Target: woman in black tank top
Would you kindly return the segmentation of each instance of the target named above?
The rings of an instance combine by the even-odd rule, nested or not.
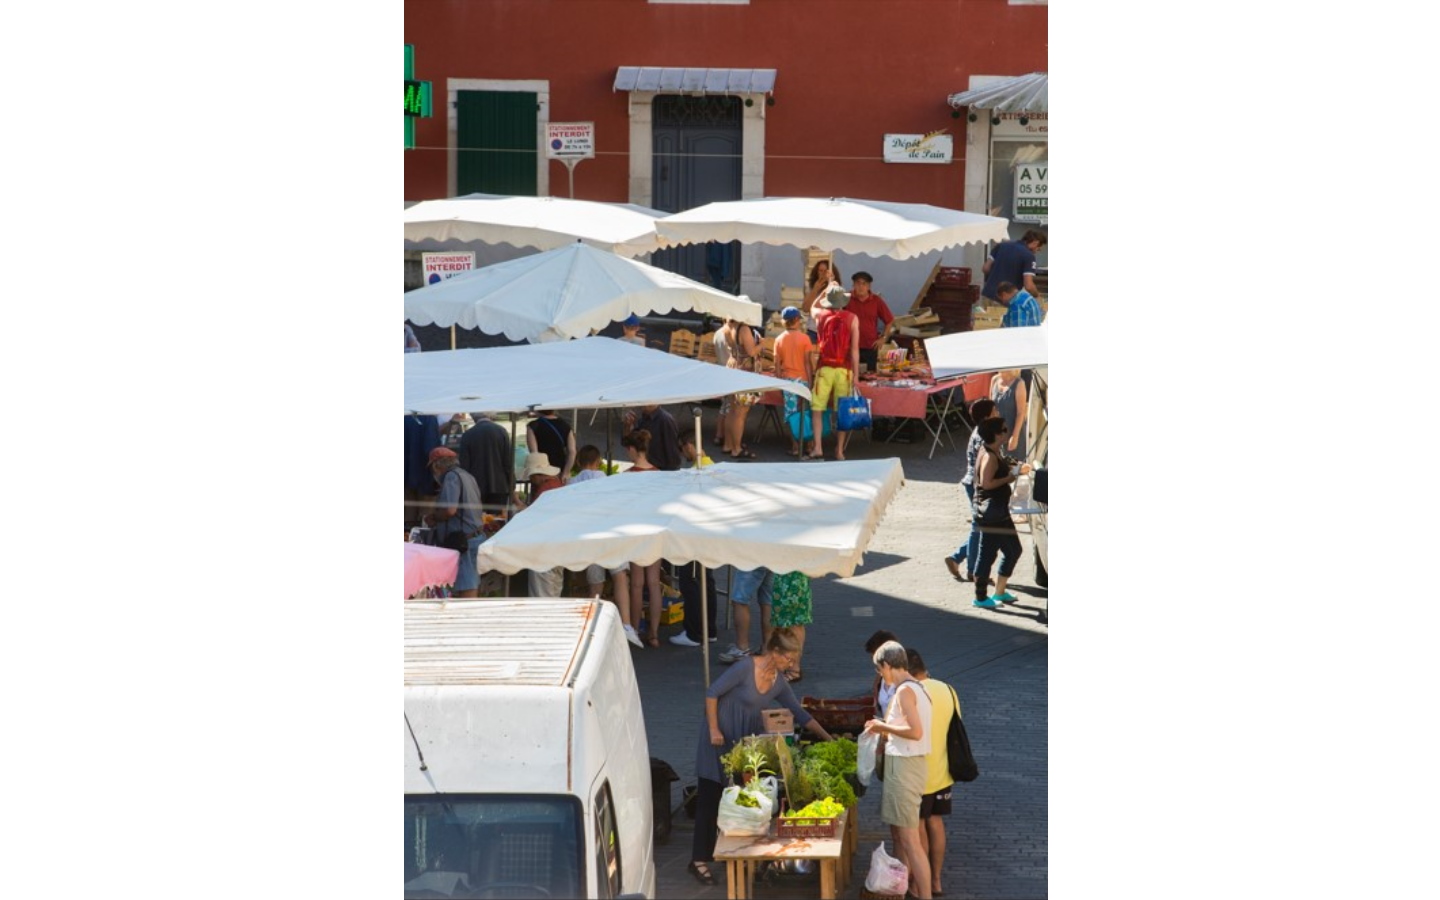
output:
[[[1021,552],[1021,545],[1009,508],[1013,484],[1023,472],[1029,471],[1028,464],[1018,464],[1002,454],[1001,447],[1008,438],[1009,428],[1001,417],[993,417],[980,423],[978,429],[984,444],[977,458],[974,483],[976,527],[980,534],[979,548],[975,571],[975,599],[972,605],[992,610],[1002,603],[1014,603],[1017,599],[1006,590],[1006,586],[1018,563]],[[987,596],[990,572],[998,556],[1001,560],[994,595]]]

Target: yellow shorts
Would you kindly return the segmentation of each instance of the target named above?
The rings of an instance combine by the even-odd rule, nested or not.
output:
[[[813,411],[822,411],[831,407],[832,397],[837,399],[842,396],[848,396],[851,391],[851,374],[849,368],[823,367],[816,373],[815,383],[812,389],[811,407]]]

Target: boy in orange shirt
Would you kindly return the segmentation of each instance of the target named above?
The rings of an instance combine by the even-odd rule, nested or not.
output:
[[[774,347],[775,370],[777,377],[810,385],[814,376],[814,345],[803,327],[803,315],[798,308],[790,306],[781,311],[786,331],[776,339]],[[787,392],[782,392],[786,422],[791,422],[792,415],[801,423],[799,435],[792,425],[792,449],[788,454],[793,457],[799,457],[803,449],[802,437],[806,416],[800,411],[798,395]]]

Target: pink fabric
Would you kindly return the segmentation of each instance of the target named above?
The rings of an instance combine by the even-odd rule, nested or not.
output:
[[[405,542],[405,599],[410,598],[426,587],[453,584],[458,572],[459,553],[454,550],[421,544]]]

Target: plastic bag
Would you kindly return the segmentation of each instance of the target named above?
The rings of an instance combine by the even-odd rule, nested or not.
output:
[[[908,886],[908,871],[904,863],[886,853],[883,841],[873,853],[869,870],[865,882],[865,889],[873,894],[894,895],[906,895]]]
[[[732,785],[723,790],[717,818],[717,826],[723,835],[764,835],[768,833],[774,805],[770,798],[759,792],[745,792],[759,803],[759,807],[749,807],[740,805],[737,800],[742,788]]]
[[[856,775],[861,784],[868,787],[871,782],[875,767],[879,736],[873,732],[865,732],[860,735],[858,742]]]
[[[771,802],[771,807],[772,811],[779,808],[779,785],[775,776],[765,776],[759,779],[759,789],[768,797]]]

